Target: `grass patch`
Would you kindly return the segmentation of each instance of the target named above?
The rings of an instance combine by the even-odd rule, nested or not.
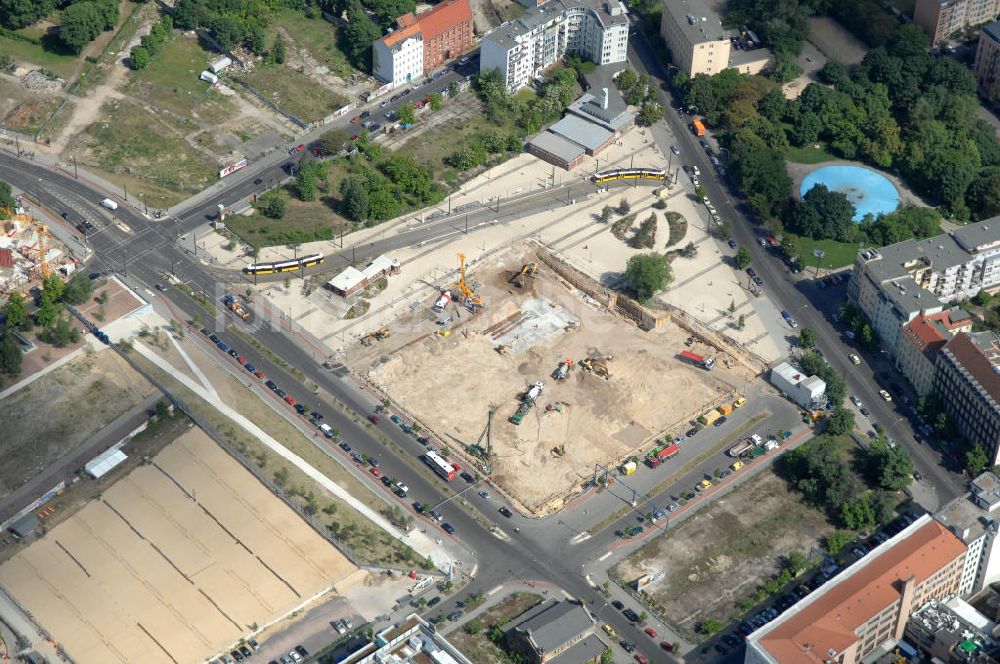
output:
[[[212,55],[203,49],[196,38],[176,34],[162,46],[161,50],[145,70],[131,74],[132,80],[130,92],[153,106],[184,116],[194,115],[214,124],[222,123],[235,112],[235,104],[212,89],[211,85],[199,79],[199,73],[205,69]]]
[[[448,636],[449,641],[472,661],[478,664],[505,664],[510,661],[503,651],[489,640],[489,636],[494,625],[502,626],[528,610],[540,604],[543,599],[541,595],[530,593],[514,593],[481,614],[475,619],[482,627],[476,634],[471,634],[465,629],[461,629]]]
[[[187,196],[203,189],[217,178],[217,166],[192,148],[166,124],[140,107],[126,101],[115,101],[103,108],[105,120],[90,125],[74,139],[70,146],[70,152],[79,155],[81,163],[110,175],[112,181],[127,183],[136,198],[141,192],[150,203],[163,199],[161,206],[175,204]]]
[[[818,143],[802,147],[788,147],[785,152],[785,157],[788,161],[801,164],[816,164],[841,159],[826,150],[824,144]]]
[[[295,116],[304,122],[313,122],[322,118],[345,105],[348,101],[345,97],[326,92],[317,93],[318,84],[307,76],[288,67],[279,65],[257,66],[250,75],[239,77],[254,87],[286,112]]]
[[[331,71],[342,78],[348,78],[357,71],[349,64],[346,55],[336,46],[339,42],[338,27],[322,18],[317,9],[314,18],[308,18],[301,9],[284,8],[273,14],[271,24],[272,28],[283,27],[294,41],[294,47],[306,50],[310,56],[322,65],[329,67]],[[268,43],[273,43],[273,38],[278,32],[274,29]],[[285,46],[292,47],[291,43]]]
[[[821,269],[834,269],[854,264],[857,254],[858,244],[838,242],[834,240],[815,240],[801,236],[798,240],[800,249],[800,259],[801,267],[804,271],[810,268],[815,269],[817,259],[813,256],[813,251],[817,249],[824,252],[824,257],[818,262]]]
[[[299,243],[316,240],[330,239],[336,235],[353,230],[354,224],[333,212],[332,199],[324,198],[316,202],[302,202],[290,195],[286,215],[281,219],[271,219],[259,214],[248,216],[237,216],[227,219],[227,227],[247,243],[256,246],[274,246],[295,242]]]
[[[0,53],[5,53],[17,61],[29,63],[50,70],[68,81],[74,77],[80,66],[80,57],[73,54],[54,51],[46,49],[43,45],[18,40],[5,36],[0,36]]]
[[[669,229],[669,238],[666,247],[670,247],[676,245],[682,241],[686,235],[687,229],[687,224],[686,220],[683,216],[676,212],[668,211],[665,216]]]

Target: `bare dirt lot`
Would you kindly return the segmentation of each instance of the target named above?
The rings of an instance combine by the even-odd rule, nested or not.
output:
[[[656,538],[617,566],[615,571],[623,581],[629,582],[656,570],[663,570],[667,577],[647,590],[655,602],[665,608],[665,615],[691,639],[698,624],[707,618],[715,618],[724,624],[740,615],[739,602],[781,570],[783,557],[792,551],[808,553],[834,530],[821,512],[804,504],[799,495],[788,491],[784,481],[768,471],[730,493],[662,537]]]
[[[438,296],[431,291],[424,309],[403,315],[391,326],[393,337],[372,348],[356,347],[347,360],[370,377],[453,450],[475,442],[486,425],[488,410],[494,410],[492,478],[530,510],[559,508],[562,498],[557,497],[594,473],[595,463],[614,463],[662,432],[687,424],[706,404],[743,383],[747,375],[720,367],[709,373],[677,359],[688,333],[669,323],[652,332],[642,332],[593,303],[587,304],[580,293],[560,280],[541,264],[537,276],[521,290],[507,283],[524,262],[537,259],[522,246],[478,265],[470,275],[488,306],[474,319],[455,303],[439,314],[430,308]],[[574,366],[565,381],[554,380],[551,375],[564,358],[576,362],[591,356],[611,357],[609,381]],[[544,390],[518,427],[508,420],[518,409],[521,396],[535,381],[544,381]],[[456,321],[436,327],[434,320],[451,315]],[[433,331],[450,327],[450,335],[442,338]],[[561,459],[552,451],[565,445]],[[695,343],[694,352],[710,352]]]
[[[201,661],[250,632],[251,625],[268,623],[356,572],[356,568],[200,431],[193,428],[156,456],[151,463],[134,470],[69,519],[0,567],[0,582],[41,623],[78,663]]]
[[[0,449],[0,495],[5,496],[43,469],[47,464],[73,449],[103,427],[153,393],[155,389],[114,353],[100,352],[83,354],[5,398],[0,404],[0,429],[3,433]]]
[[[817,17],[810,19],[808,40],[818,48],[826,57],[837,60],[843,64],[851,66],[861,62],[868,50],[867,46],[855,37],[834,19],[827,17]]]

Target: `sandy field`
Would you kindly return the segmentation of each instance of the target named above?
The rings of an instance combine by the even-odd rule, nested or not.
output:
[[[113,352],[82,353],[64,365],[37,379],[0,401],[0,431],[4,431],[0,445],[0,496],[8,494],[46,467],[49,463],[74,449],[96,432],[153,393],[155,389]],[[36,349],[32,355],[44,352]]]
[[[445,443],[458,448],[475,442],[486,425],[488,411],[493,409],[493,480],[513,494],[526,507],[535,511],[594,472],[594,463],[612,463],[660,433],[685,425],[707,402],[744,383],[744,375],[718,367],[710,373],[676,359],[688,335],[670,323],[653,332],[644,332],[585,301],[540,263],[537,277],[521,290],[507,284],[512,273],[533,256],[512,251],[478,265],[470,277],[489,305],[478,317],[470,318],[466,309],[453,305],[439,315],[430,310],[436,297],[429,298],[425,307],[395,321],[393,337],[371,348],[358,346],[350,363],[364,371]],[[554,380],[551,375],[564,358],[576,362],[594,355],[611,356],[609,381],[574,367],[565,381]],[[518,408],[520,397],[535,381],[542,381],[546,389],[518,427],[508,421]],[[436,318],[453,315],[449,337],[436,336]],[[576,323],[576,331],[563,331],[562,319]],[[560,459],[551,450],[565,444],[565,453]],[[505,342],[510,344],[505,355],[495,349]],[[715,354],[695,343],[690,350]]]
[[[129,662],[200,662],[249,633],[255,626],[270,622],[352,574],[357,569],[200,431],[193,428],[156,456],[149,465],[141,466],[108,489],[102,496],[0,567],[0,582],[40,622],[79,664]]]

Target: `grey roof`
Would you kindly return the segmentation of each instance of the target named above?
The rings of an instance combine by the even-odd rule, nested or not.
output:
[[[941,309],[940,301],[934,293],[917,285],[912,277],[894,278],[891,283],[886,285],[880,290],[880,294],[890,300],[897,311],[901,314],[909,316],[915,315],[924,310]]]
[[[996,42],[1000,42],[1000,21],[989,24],[983,28],[982,28],[981,32],[989,37]]]
[[[606,6],[609,2],[617,5],[619,0],[549,0],[543,4],[529,8],[518,18],[504,23],[488,32],[483,38],[492,41],[509,49],[517,45],[517,37],[528,33],[562,15],[570,8],[583,7],[591,10],[598,18],[604,26],[620,23],[628,23],[626,14],[612,15],[607,11]]]
[[[1000,243],[1000,217],[995,217],[981,222],[960,227],[954,230],[951,234],[959,246],[968,252],[972,253],[985,246]]]
[[[729,59],[729,65],[736,67],[742,65],[759,62],[763,60],[768,61],[772,58],[771,53],[767,48],[758,48],[750,50],[743,50],[731,49]]]
[[[613,132],[606,129],[597,124],[588,121],[575,115],[567,115],[550,127],[549,131],[562,136],[592,151],[598,149],[614,136]]]
[[[598,94],[585,93],[567,108],[568,113],[578,115],[590,121],[598,124],[612,131],[616,131],[634,119],[634,115],[626,110],[626,106],[613,81],[608,88],[609,94],[609,101],[607,110],[603,108],[600,99],[602,89],[594,90]]]
[[[549,661],[554,664],[579,664],[582,662],[589,662],[597,660],[604,651],[610,646],[602,640],[599,635],[595,633],[590,635],[578,642]]]
[[[976,477],[971,483],[971,490],[981,502],[986,503],[991,509],[1000,503],[1000,478],[991,472],[987,471]]]
[[[983,535],[985,528],[983,517],[988,515],[987,511],[971,501],[968,493],[954,499],[934,514],[934,518],[950,530],[960,539],[968,545]]]
[[[594,622],[587,610],[578,604],[551,600],[519,616],[514,630],[529,633],[534,645],[544,653],[548,653],[594,627]]]
[[[663,4],[664,9],[670,13],[690,43],[695,44],[729,38],[729,33],[723,29],[718,14],[709,7],[705,0],[672,0]]]
[[[38,527],[40,522],[34,514],[29,513],[19,519],[9,526],[9,530],[17,536],[21,538],[27,537],[29,535]]]
[[[584,149],[578,144],[550,131],[546,131],[537,135],[529,141],[529,146],[533,145],[539,149],[560,159],[567,163],[571,162],[585,153]]]

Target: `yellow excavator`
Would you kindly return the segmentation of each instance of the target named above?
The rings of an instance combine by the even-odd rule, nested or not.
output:
[[[389,337],[392,334],[386,326],[365,335],[361,340],[362,345],[369,346],[376,341],[380,341]]]
[[[523,288],[528,277],[533,277],[537,271],[537,264],[534,262],[529,262],[522,266],[521,270],[511,279],[511,283],[519,288]]]
[[[474,313],[480,310],[483,306],[483,302],[480,296],[473,291],[468,285],[466,281],[465,264],[465,256],[462,252],[457,254],[460,262],[460,278],[457,285],[457,288],[461,296],[463,305]]]

